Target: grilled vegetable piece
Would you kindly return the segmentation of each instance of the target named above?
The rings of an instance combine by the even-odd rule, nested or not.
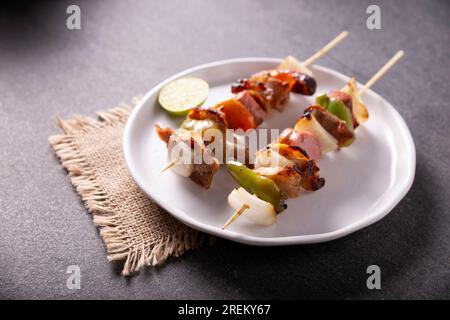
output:
[[[346,123],[347,128],[351,131],[354,129],[353,124],[353,120],[351,112],[351,108],[347,107],[343,102],[334,98],[329,99],[331,98],[325,94],[316,98],[316,103],[323,107],[325,109],[333,114]]]
[[[217,129],[223,132],[223,129],[220,124],[212,120],[208,119],[201,120],[191,119],[186,119],[181,123],[180,128],[200,134],[202,137],[206,130],[211,129]]]
[[[352,99],[350,95],[349,94],[339,90],[332,90],[326,95],[327,94],[323,94],[328,97],[330,99],[334,99],[339,101],[345,104],[349,109],[350,110],[352,110]],[[317,104],[321,104],[321,105],[323,104],[319,103]]]
[[[239,210],[245,206],[246,210],[241,214],[246,217],[255,223],[259,225],[269,226],[276,222],[276,216],[277,214],[272,204],[266,201],[262,200],[258,197],[247,192],[244,188],[241,187],[233,190],[229,195],[228,200],[229,205],[236,211]]]
[[[248,192],[255,195],[260,199],[272,204],[276,212],[279,213],[285,210],[284,201],[283,203],[282,195],[280,190],[275,183],[275,182],[270,179],[263,176],[259,175],[239,162],[231,161],[227,163],[227,167],[230,173],[237,183]]]
[[[292,56],[287,56],[277,68],[277,69],[282,70],[291,70],[303,73],[313,78],[313,74],[311,70],[304,66],[303,65],[299,60]]]
[[[182,176],[191,178],[195,182],[207,189],[210,187],[214,174],[219,170],[219,161],[215,158],[213,154],[205,145],[200,135],[193,131],[181,128],[177,130],[167,129],[162,128],[156,124],[155,128],[162,141],[166,142],[168,150],[169,162],[175,161],[174,164],[171,168],[174,172]],[[200,152],[203,160],[201,164],[195,164],[194,160],[195,152]],[[196,120],[200,122],[204,120]]]
[[[171,168],[174,172],[184,177],[190,177],[194,170],[193,159],[193,154],[194,156],[192,145],[195,143],[193,137],[192,132],[182,129],[178,129],[171,134],[169,140],[167,144],[168,154],[168,163],[175,161],[173,166]]]
[[[237,100],[232,98],[219,103],[213,108],[220,111],[225,115],[228,128],[233,129],[241,129],[245,131],[249,129],[256,128],[257,124],[253,115],[247,108],[247,107]]]
[[[353,111],[352,98],[350,95],[342,91],[336,90],[332,91],[330,91],[327,96],[328,98],[332,100],[336,100],[342,102],[349,110],[351,115],[353,126],[354,130],[355,129],[359,126],[359,124]],[[320,97],[316,98],[316,104],[317,103],[321,105],[323,105],[317,101],[317,99]]]
[[[352,98],[352,111],[357,121],[360,123],[366,122],[369,116],[367,108],[361,98],[358,90],[357,87],[355,78],[352,78],[345,87],[340,90],[343,92],[349,94]]]
[[[196,120],[209,120],[215,122],[215,126],[219,129],[224,132],[228,126],[225,114],[222,112],[218,110],[214,109],[197,107],[189,111],[188,116],[187,114],[187,119]]]
[[[336,116],[329,112],[320,105],[311,105],[305,109],[304,116],[301,118],[315,118],[323,128],[333,136],[337,141],[338,147],[343,147],[353,139],[354,139],[354,135],[353,131],[348,129],[346,122],[340,119]]]

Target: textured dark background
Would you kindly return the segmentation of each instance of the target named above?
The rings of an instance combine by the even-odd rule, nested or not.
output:
[[[282,1],[115,1],[13,1],[0,4],[0,298],[226,298],[450,298],[450,169],[449,83],[450,49],[450,1]],[[249,247],[221,240],[213,247],[206,247],[169,261],[163,267],[148,269],[130,280],[119,276],[120,266],[106,262],[104,246],[90,218],[47,142],[47,137],[57,131],[54,124],[55,115],[89,114],[127,100],[137,93],[144,93],[161,80],[185,68],[211,61],[234,57],[257,56],[281,57],[290,54],[305,58],[345,28],[351,32],[350,37],[319,63],[350,75],[356,75],[362,83],[398,49],[405,49],[406,57],[373,88],[396,106],[410,127],[417,149],[417,169],[414,185],[406,197],[386,218],[372,226],[339,240],[316,245],[268,248]],[[71,3],[80,4],[82,12],[82,31],[70,31],[65,28],[66,8]],[[369,4],[379,4],[382,11],[382,30],[372,32],[366,28],[366,9]],[[372,264],[380,265],[382,272],[382,290],[371,291],[366,288],[366,267]],[[66,289],[66,266],[79,264],[82,272],[82,290]]]

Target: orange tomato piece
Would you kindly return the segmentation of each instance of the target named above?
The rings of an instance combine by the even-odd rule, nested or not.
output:
[[[256,122],[254,117],[250,111],[240,102],[234,99],[229,99],[219,103],[215,108],[220,111],[224,113],[228,124],[228,128],[233,129],[241,129],[245,131],[249,129],[256,128]]]
[[[273,77],[282,82],[284,82],[288,83],[289,87],[289,91],[292,90],[292,89],[295,84],[297,80],[294,78],[290,72],[282,71],[278,71],[278,70],[272,73],[272,75]]]

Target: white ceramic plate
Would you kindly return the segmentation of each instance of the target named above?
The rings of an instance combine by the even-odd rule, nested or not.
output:
[[[181,177],[170,171],[161,174],[161,170],[166,164],[166,145],[155,135],[154,124],[177,128],[183,119],[170,117],[157,103],[159,89],[168,82],[180,77],[193,76],[202,78],[209,83],[211,90],[205,105],[212,105],[231,96],[230,85],[234,81],[261,70],[273,68],[282,60],[273,58],[243,58],[216,62],[199,66],[182,72],[162,82],[147,93],[132,113],[126,125],[124,136],[124,148],[125,158],[131,175],[142,190],[175,217],[193,228],[235,241],[256,245],[280,245],[324,242],[341,237],[378,221],[391,211],[410,189],[414,178],[416,157],[414,144],[409,129],[400,115],[391,104],[370,89],[363,97],[369,110],[370,119],[357,129],[355,142],[348,148],[327,154],[318,161],[321,174],[326,180],[325,187],[313,193],[305,193],[295,199],[288,199],[288,209],[279,216],[276,224],[269,227],[256,226],[241,218],[224,231],[220,228],[233,212],[227,204],[227,196],[236,185],[223,166],[215,176],[211,188],[206,190],[186,178]],[[282,129],[293,126],[296,119],[302,114],[304,107],[313,102],[314,98],[291,94],[290,102],[282,113],[274,111],[261,127]],[[341,88],[347,83],[348,77],[324,67],[312,66],[318,86],[316,95]]]

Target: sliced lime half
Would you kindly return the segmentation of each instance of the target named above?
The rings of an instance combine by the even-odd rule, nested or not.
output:
[[[173,81],[169,83],[161,89],[158,100],[163,109],[164,109],[169,113],[176,116],[182,116],[187,114],[189,110],[202,104],[207,98],[209,90],[209,86],[207,82],[202,79],[193,77],[185,77]]]

